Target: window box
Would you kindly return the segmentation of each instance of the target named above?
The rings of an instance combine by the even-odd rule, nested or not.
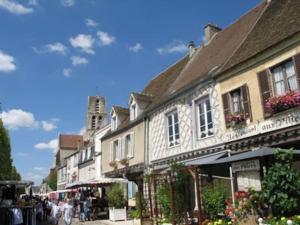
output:
[[[265,107],[268,113],[275,114],[283,111],[300,106],[300,92],[298,91],[289,91],[283,95],[270,97],[266,102]]]
[[[232,126],[241,125],[245,125],[249,119],[249,115],[247,114],[242,113],[239,113],[235,114],[231,114],[226,116],[226,123],[230,124]]]
[[[119,161],[120,164],[124,166],[127,166],[129,162],[130,161],[126,158],[127,159],[123,159]]]
[[[116,168],[117,167],[117,163],[114,159],[114,161],[109,162],[109,166],[112,166],[110,167]]]

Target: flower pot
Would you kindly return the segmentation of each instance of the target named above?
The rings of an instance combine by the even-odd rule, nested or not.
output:
[[[109,208],[109,220],[114,221],[118,221],[127,220],[127,216],[126,207],[119,209],[117,209],[113,207],[111,208]]]

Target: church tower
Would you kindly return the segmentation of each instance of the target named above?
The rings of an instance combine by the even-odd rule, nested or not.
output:
[[[107,116],[105,98],[101,96],[88,96],[88,105],[87,116],[86,131],[86,135],[85,135],[89,140],[94,132],[95,131],[104,126],[107,125],[108,119],[107,121]]]

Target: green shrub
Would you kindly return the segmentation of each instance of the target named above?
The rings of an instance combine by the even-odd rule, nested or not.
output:
[[[108,202],[110,207],[119,208],[124,208],[126,205],[126,201],[124,197],[123,190],[119,184],[114,184],[111,191],[108,194]]]
[[[268,169],[267,173],[262,181],[262,191],[257,193],[257,197],[260,204],[266,207],[271,208],[274,216],[288,216],[293,215],[299,212],[300,198],[300,173],[292,168],[293,156],[293,150],[286,151],[282,151],[281,152],[279,148],[275,153],[275,163]]]
[[[226,208],[225,200],[227,199],[229,195],[227,189],[222,184],[218,184],[216,185],[209,185],[203,188],[201,193],[202,195],[202,202],[204,210],[205,213],[209,215],[211,219],[215,219],[217,218],[219,213],[224,213],[224,212]]]
[[[157,198],[159,203],[160,203],[162,210],[162,212],[164,216],[167,221],[170,221],[171,211],[171,203],[170,198],[169,189],[167,184],[161,186],[157,192]]]

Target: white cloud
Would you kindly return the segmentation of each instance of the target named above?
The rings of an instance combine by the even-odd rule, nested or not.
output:
[[[16,70],[16,66],[14,61],[15,61],[13,56],[11,56],[5,53],[0,50],[0,73],[1,71],[4,72],[11,72],[15,70]],[[0,1],[1,3],[1,0]]]
[[[83,34],[79,34],[75,37],[71,37],[69,40],[71,44],[74,48],[78,48],[82,51],[89,54],[93,54],[95,53],[93,49],[94,40],[92,36],[90,35]]]
[[[37,171],[43,171],[48,170],[44,167],[34,167],[33,169]]]
[[[70,77],[72,72],[72,69],[68,68],[64,68],[63,71],[63,75],[66,77]]]
[[[42,180],[45,178],[45,174],[40,174],[36,172],[38,171],[33,171],[35,172],[30,172],[26,173],[25,177],[24,175],[24,180],[28,180],[33,181],[35,185],[37,185],[41,184]]]
[[[0,113],[0,118],[2,118],[4,125],[9,129],[16,130],[20,128],[25,128],[36,129],[41,128],[45,131],[51,131],[55,129],[56,128],[56,124],[59,120],[55,118],[52,119],[48,121],[42,120],[44,121],[39,121],[35,119],[34,115],[30,112],[25,111],[21,109],[14,109]]]
[[[33,6],[37,6],[38,4],[38,0],[29,0],[28,3],[28,5]]]
[[[110,45],[116,41],[116,38],[115,37],[111,35],[106,32],[100,31],[97,32],[97,33],[99,45],[102,46],[106,46]]]
[[[62,5],[66,7],[70,7],[75,5],[75,0],[61,0]]]
[[[85,21],[86,26],[89,27],[97,27],[98,25],[99,24],[92,19],[88,18],[86,18]]]
[[[187,51],[187,48],[186,43],[185,45],[182,41],[176,40],[172,42],[161,48],[158,48],[157,50],[159,54],[164,54],[179,53],[183,53]]]
[[[81,65],[88,64],[88,60],[86,58],[78,56],[73,56],[72,58],[71,56],[72,65],[75,66]]]
[[[0,8],[4,9],[11,13],[18,15],[22,15],[32,13],[33,11],[33,9],[25,6],[13,0],[0,0]]]
[[[39,143],[33,146],[37,149],[42,150],[52,150],[54,154],[55,153],[56,153],[58,146],[58,139],[53,139],[46,143],[44,142]]]
[[[41,121],[41,125],[43,129],[43,130],[47,131],[51,131],[57,128],[56,124],[57,120],[53,119],[49,121]]]
[[[20,109],[13,109],[6,112],[5,111],[0,114],[1,119],[2,118],[4,125],[11,129],[15,130],[23,127],[28,128],[38,128],[38,121],[36,121],[33,114],[29,112],[24,111]]]
[[[136,44],[130,47],[129,46],[129,50],[136,53],[142,50],[143,49],[143,45],[142,47],[141,43],[136,43]]]
[[[58,53],[64,55],[66,55],[68,48],[66,46],[59,42],[55,42],[57,43],[49,44],[45,45],[45,46],[40,49],[39,49],[35,47],[33,47],[33,49],[35,52],[40,54],[45,53]]]
[[[79,131],[79,135],[83,135],[85,133],[86,129],[86,127],[82,127]]]

